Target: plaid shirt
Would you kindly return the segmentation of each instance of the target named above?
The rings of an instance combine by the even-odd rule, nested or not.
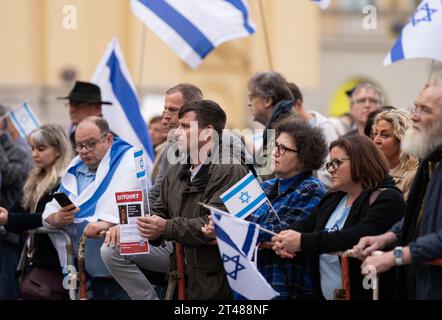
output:
[[[325,194],[325,190],[321,182],[316,178],[312,176],[310,172],[305,172],[298,175],[290,187],[284,192],[279,194],[279,183],[278,179],[271,179],[264,182],[261,186],[272,204],[281,221],[279,221],[275,214],[267,203],[264,204],[246,219],[257,223],[266,229],[274,231],[276,233],[288,228],[293,221],[300,221],[306,218],[319,203]],[[269,249],[258,249],[257,267],[274,289],[280,293],[279,299],[286,299],[291,296],[308,293],[312,291],[311,277],[304,257],[301,252],[293,259],[282,259]],[[270,241],[271,235],[266,233],[260,232],[258,239],[259,242]]]

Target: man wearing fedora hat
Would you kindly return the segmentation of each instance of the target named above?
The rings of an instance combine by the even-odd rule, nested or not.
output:
[[[101,98],[101,91],[99,86],[88,82],[76,81],[73,88],[67,97],[59,97],[58,100],[69,100],[68,104],[69,108],[69,113],[72,126],[70,130],[70,139],[72,144],[74,145],[74,134],[76,127],[81,121],[90,116],[97,116],[102,117],[102,105],[112,105],[112,102],[102,101]]]

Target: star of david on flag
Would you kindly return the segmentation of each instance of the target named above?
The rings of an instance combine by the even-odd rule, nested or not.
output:
[[[401,60],[416,58],[427,58],[442,61],[442,50],[440,49],[442,45],[442,0],[423,0],[412,15],[409,21],[403,28],[399,37],[390,52],[386,57],[384,61],[384,66]]]
[[[212,220],[214,224],[217,241],[221,257],[228,281],[234,297],[237,300],[269,300],[279,295],[268,283],[251,261],[246,252],[251,256],[253,255],[253,248],[255,248],[259,229],[257,224],[236,218],[223,211],[214,208],[211,212]]]
[[[234,185],[222,194],[220,196],[223,203],[231,214],[239,218],[243,219],[245,218],[256,210],[264,203],[268,200],[264,192],[252,173],[250,172]]]

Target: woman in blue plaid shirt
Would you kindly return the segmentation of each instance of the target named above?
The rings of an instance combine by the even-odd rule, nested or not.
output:
[[[324,187],[320,181],[313,176],[313,170],[319,169],[323,164],[327,155],[327,145],[321,128],[312,127],[302,120],[286,121],[276,128],[277,136],[274,149],[272,153],[272,168],[277,177],[266,181],[261,185],[273,207],[276,213],[272,209],[267,202],[246,219],[260,224],[264,228],[276,233],[288,228],[291,222],[304,220],[319,203],[325,193]],[[260,271],[274,289],[280,293],[279,299],[300,298],[305,297],[311,292],[312,288],[310,275],[305,263],[305,259],[300,255],[294,259],[282,259],[272,250],[269,242],[272,238],[269,234],[261,232],[258,239],[261,243],[257,256],[257,266]]]

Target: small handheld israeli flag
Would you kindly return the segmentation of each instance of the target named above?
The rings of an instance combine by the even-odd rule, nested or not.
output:
[[[264,203],[268,200],[264,192],[255,178],[251,171],[249,173],[234,185],[222,194],[219,196],[230,213],[238,218],[244,219],[245,218],[256,210]]]
[[[143,153],[143,149],[139,149],[134,152],[134,156],[137,178],[143,192],[143,195],[145,210],[144,212],[148,212],[149,216],[151,214],[149,201],[147,200],[148,198],[148,190],[151,186],[150,183],[150,179],[147,179],[145,166]]]
[[[244,243],[248,247],[255,247],[257,239],[258,229],[258,225],[254,223],[238,219],[229,215],[222,214],[212,210],[212,220],[214,224],[217,241],[222,261],[233,296],[237,300],[269,300],[279,295],[268,283],[256,267],[244,253]],[[238,239],[244,239],[240,243]]]
[[[17,129],[21,137],[25,139],[32,131],[40,127],[40,122],[27,102],[23,102],[22,106],[9,112],[9,116],[12,122]]]
[[[331,0],[310,0],[315,3],[323,10],[327,9],[331,2]]]
[[[411,17],[408,23],[403,28],[399,37],[390,52],[386,57],[384,61],[384,66],[400,60],[416,58],[427,58],[442,61],[442,2],[439,0],[423,0]]]

